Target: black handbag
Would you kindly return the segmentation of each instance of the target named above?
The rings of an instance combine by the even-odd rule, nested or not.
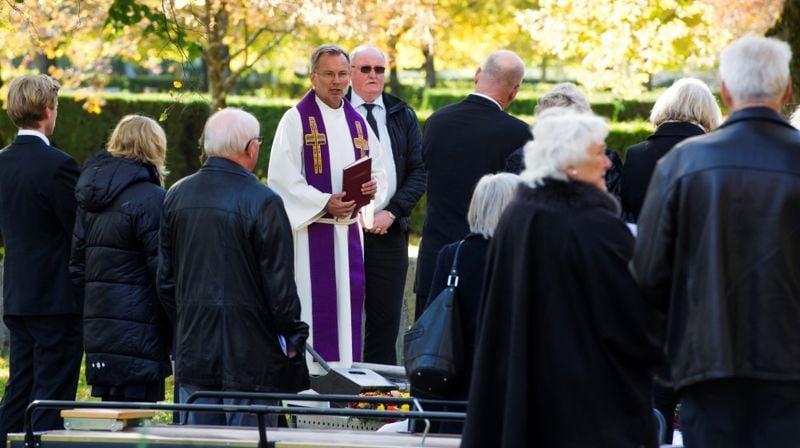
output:
[[[457,297],[458,276],[457,267],[458,254],[464,241],[462,240],[456,248],[453,262],[446,286],[405,334],[404,339],[404,364],[413,395],[434,398],[446,398],[455,383],[455,378],[462,372],[464,360],[464,349],[463,336]]]

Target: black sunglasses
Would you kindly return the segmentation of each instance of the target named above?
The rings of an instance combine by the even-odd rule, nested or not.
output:
[[[361,66],[353,66],[358,68],[360,72],[364,74],[368,74],[374,69],[375,73],[379,75],[385,73],[386,69],[386,67],[382,66],[374,66],[365,65]]]

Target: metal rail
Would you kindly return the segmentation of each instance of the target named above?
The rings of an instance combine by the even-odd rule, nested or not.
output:
[[[463,420],[467,414],[460,412],[418,411],[396,411],[341,408],[313,408],[253,405],[196,404],[192,403],[183,404],[118,402],[96,402],[41,400],[35,400],[25,410],[25,448],[39,448],[42,444],[33,431],[32,418],[34,412],[41,409],[67,409],[76,408],[91,409],[104,408],[127,409],[139,409],[169,411],[232,412],[255,414],[258,420],[259,448],[268,448],[264,415],[273,414],[314,415],[326,415],[356,417],[389,418],[412,418],[442,420]],[[338,395],[327,396],[313,395],[313,401],[320,401],[319,397],[332,397],[332,400],[354,402],[397,400],[416,401],[416,399],[371,397]],[[286,399],[302,401],[309,395],[283,394],[256,394],[262,396],[266,395],[282,396]],[[225,392],[224,396],[233,398],[230,392]],[[421,409],[421,404],[415,403],[416,408]],[[427,435],[423,434],[423,444]],[[364,400],[375,398],[382,400]]]

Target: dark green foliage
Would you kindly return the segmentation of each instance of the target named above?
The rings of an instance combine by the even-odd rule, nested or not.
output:
[[[592,101],[591,106],[594,112],[611,120],[620,122],[647,119],[655,101],[627,100],[623,101],[603,100],[605,101]],[[429,89],[425,92],[422,104],[424,108],[434,110],[462,100],[470,91]],[[514,115],[532,115],[538,99],[534,96],[520,94],[509,106],[508,112]]]
[[[167,135],[168,145],[167,166],[171,173],[167,180],[167,186],[197,170],[201,164],[200,157],[202,152],[198,143],[204,125],[211,112],[209,104],[201,97],[186,95],[179,102],[167,95],[155,95],[109,94],[104,96],[106,103],[100,115],[90,114],[82,109],[82,103],[75,101],[73,94],[60,95],[58,122],[52,140],[54,144],[72,154],[82,164],[91,153],[103,148],[115,125],[124,116],[130,114],[141,114],[157,119],[164,117],[161,123]],[[255,175],[265,180],[270,149],[277,125],[284,112],[295,104],[294,100],[267,100],[231,97],[228,101],[229,106],[242,108],[255,115],[261,124],[261,134],[264,138]],[[626,148],[645,139],[653,131],[645,120],[627,123],[610,123],[610,133],[605,143],[623,157]],[[420,236],[424,219],[426,196],[423,197],[411,216],[414,239]],[[0,118],[0,142],[4,147],[14,138],[16,131],[5,113]],[[430,112],[419,110],[418,116],[422,129]],[[530,124],[534,120],[528,113],[519,117]]]
[[[167,179],[168,185],[197,170],[201,164],[200,157],[202,152],[198,143],[206,120],[211,112],[209,104],[201,98],[193,99],[183,99],[178,102],[166,95],[124,95],[105,94],[106,103],[99,115],[91,114],[82,109],[82,102],[77,102],[72,94],[61,94],[59,98],[59,114],[56,129],[51,139],[53,143],[71,154],[82,164],[90,154],[104,147],[114,127],[121,118],[129,114],[140,114],[159,120],[166,133],[168,142],[167,167],[171,172]],[[266,178],[266,168],[271,144],[277,124],[285,110],[291,107],[291,103],[280,103],[232,98],[228,102],[229,106],[242,108],[254,114],[261,124],[261,134],[266,138],[261,150],[256,173],[261,178]],[[16,130],[5,113],[0,118],[0,141],[5,146],[15,137]]]

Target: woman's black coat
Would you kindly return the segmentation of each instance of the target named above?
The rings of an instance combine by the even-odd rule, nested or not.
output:
[[[649,184],[657,163],[662,157],[678,143],[690,137],[701,135],[705,132],[700,126],[687,122],[667,122],[660,125],[652,135],[648,136],[646,140],[627,149],[620,180],[619,193],[623,214],[626,221],[637,223]]]
[[[86,375],[88,384],[102,386],[139,385],[161,381],[170,374],[169,349],[171,342],[171,325],[159,302],[155,285],[158,259],[158,234],[164,190],[154,167],[134,160],[113,156],[102,150],[86,162],[76,187],[76,196],[79,205],[75,224],[70,268],[74,284],[85,288],[84,303],[84,343],[86,354]]]
[[[607,194],[586,183],[549,180],[537,189],[522,185],[502,217],[489,248],[479,321],[479,336],[462,447],[519,447],[523,446],[598,447],[656,447],[656,433],[651,400],[652,372],[662,359],[655,312],[646,304],[627,267],[633,251],[633,237],[618,216],[616,202]]]

